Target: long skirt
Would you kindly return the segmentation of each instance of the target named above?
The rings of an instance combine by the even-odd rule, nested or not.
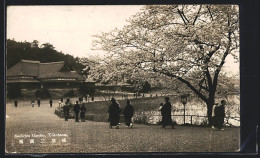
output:
[[[131,117],[125,117],[125,124],[128,126],[130,126],[131,121]]]
[[[163,126],[172,125],[173,126],[174,125],[172,120],[170,115],[170,117],[168,116],[163,116],[162,119],[162,124]]]
[[[111,126],[117,126],[119,122],[120,117],[118,116],[109,116],[110,127]]]
[[[216,122],[215,123],[217,128],[221,129],[223,127],[224,121],[224,117],[216,117],[215,120]]]
[[[85,121],[85,113],[80,113],[80,115],[81,121]]]

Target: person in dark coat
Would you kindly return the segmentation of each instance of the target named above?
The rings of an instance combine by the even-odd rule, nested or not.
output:
[[[225,108],[226,102],[225,100],[221,100],[221,102],[215,109],[215,113],[216,123],[215,123],[217,128],[223,130],[225,130],[221,127],[223,127],[225,115]]]
[[[70,102],[70,100],[69,96],[66,100],[66,101],[69,105]]]
[[[52,103],[53,103],[52,99],[49,100],[50,107],[52,107]]]
[[[40,99],[39,97],[37,101],[38,107],[40,107]]]
[[[133,125],[131,120],[133,116],[134,112],[134,108],[133,107],[130,103],[130,100],[127,100],[127,104],[123,111],[124,116],[125,118],[125,122],[126,126],[132,128]]]
[[[108,127],[112,128],[112,126],[116,126],[117,130],[119,127],[119,123],[120,115],[119,117],[120,112],[120,108],[118,104],[114,98],[112,98],[111,101],[111,103],[108,110],[109,116],[109,118],[110,126]]]
[[[82,122],[85,122],[85,113],[86,111],[85,104],[84,102],[80,108],[80,117]]]
[[[70,108],[67,102],[66,102],[64,106],[63,105],[63,109],[65,121],[68,121]]]
[[[62,104],[63,102],[63,98],[62,96],[60,100],[61,102]]]
[[[169,97],[166,97],[165,100],[166,103],[162,106],[161,110],[162,118],[162,127],[165,128],[165,126],[169,125],[173,126],[171,127],[174,128],[174,124],[171,117],[171,113],[172,109],[171,104],[169,101],[170,100]]]
[[[80,107],[78,103],[78,101],[76,101],[76,105],[75,103],[73,110],[75,114],[75,122],[79,122],[79,115]]]
[[[17,99],[15,99],[14,102],[15,108],[17,108],[18,104]]]
[[[80,95],[79,99],[79,103],[82,103],[83,99]]]

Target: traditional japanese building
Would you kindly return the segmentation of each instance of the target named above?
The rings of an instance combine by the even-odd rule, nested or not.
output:
[[[22,89],[28,89],[49,88],[78,88],[85,80],[85,78],[81,75],[74,71],[68,72],[62,72],[61,69],[62,69],[64,65],[64,61],[56,62],[44,63],[40,63],[40,61],[25,60],[21,60],[21,61],[9,69],[7,70],[6,79],[6,83],[7,85],[12,84],[18,84],[20,85]]]

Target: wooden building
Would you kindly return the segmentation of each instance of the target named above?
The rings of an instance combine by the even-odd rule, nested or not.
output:
[[[61,68],[62,69],[64,65],[64,61],[56,62],[44,63],[40,63],[40,61],[25,60],[21,60],[21,61],[9,69],[7,70],[6,77],[6,82],[7,86],[11,84],[18,84],[20,85],[22,89],[32,89],[47,88],[51,89],[58,88],[77,88],[82,84],[80,83],[84,83],[85,79],[83,76],[74,71],[68,72],[61,72]]]

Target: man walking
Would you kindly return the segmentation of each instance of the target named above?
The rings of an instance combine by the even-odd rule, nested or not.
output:
[[[85,113],[86,111],[85,104],[84,102],[80,108],[80,117],[82,122],[85,122]]]
[[[80,107],[78,103],[78,101],[76,101],[76,105],[75,103],[73,110],[75,114],[75,122],[79,122],[79,118],[78,117],[80,109]]]
[[[64,106],[63,105],[63,109],[65,121],[68,121],[69,116],[69,112],[70,108],[67,102],[66,102]]]
[[[39,97],[37,101],[38,107],[40,107],[40,99]]]
[[[119,127],[119,123],[120,115],[119,117],[120,112],[120,108],[119,105],[113,97],[111,100],[111,103],[108,110],[109,116],[109,120],[110,124],[109,127],[112,128],[112,126],[116,126],[117,130]]]
[[[225,100],[221,100],[221,102],[215,109],[216,127],[221,130],[225,130],[221,127],[223,127],[225,115],[225,108],[226,102]]]
[[[170,100],[169,97],[165,97],[165,101],[166,103],[162,106],[161,110],[162,118],[162,127],[165,128],[165,126],[170,125],[171,125],[174,130],[174,124],[171,117],[171,113],[172,109],[171,104],[169,101]]]
[[[134,108],[133,107],[130,103],[130,100],[127,100],[127,104],[123,111],[124,116],[125,118],[125,122],[126,126],[132,128],[133,125],[131,120],[133,116],[134,112]]]
[[[52,103],[53,103],[52,99],[49,100],[50,107],[52,107]]]
[[[17,99],[15,99],[14,102],[15,108],[17,108],[18,104]]]
[[[66,100],[67,103],[70,104],[70,99],[69,96]]]

